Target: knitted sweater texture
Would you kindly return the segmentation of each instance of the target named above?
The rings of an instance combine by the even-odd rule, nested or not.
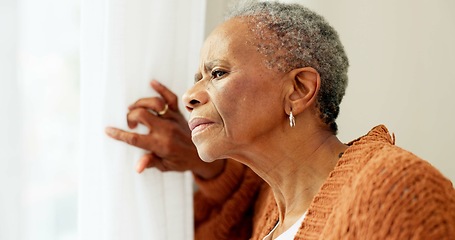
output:
[[[366,135],[349,143],[349,147],[345,152],[311,203],[307,215],[294,239],[455,239],[455,190],[451,182],[427,162],[409,152],[397,147],[385,126],[380,125],[374,128]],[[260,240],[271,231],[278,221],[278,210],[270,187],[252,171],[242,164],[229,160],[223,173],[215,179],[206,181],[196,178],[196,182],[199,188],[194,197],[195,225],[195,239],[231,239],[247,239]]]

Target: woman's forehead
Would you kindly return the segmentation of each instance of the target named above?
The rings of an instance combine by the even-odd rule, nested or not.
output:
[[[211,55],[217,55],[218,58],[220,54],[221,55],[235,55],[249,53],[255,49],[252,36],[247,23],[234,18],[227,21],[221,24],[216,28],[212,32],[206,40],[203,46],[201,53],[201,57],[215,57]]]

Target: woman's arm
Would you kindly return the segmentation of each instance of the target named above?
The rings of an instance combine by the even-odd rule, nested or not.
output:
[[[195,195],[194,203],[195,215],[195,239],[250,239],[252,232],[252,224],[255,204],[260,187],[264,182],[250,169],[244,165],[233,160],[226,160],[226,167],[222,174],[215,178],[207,181],[196,177],[196,182],[199,188]]]

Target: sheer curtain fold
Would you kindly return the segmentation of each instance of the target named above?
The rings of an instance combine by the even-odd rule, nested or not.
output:
[[[20,209],[21,198],[20,194],[22,185],[21,180],[20,152],[20,138],[21,134],[20,113],[21,102],[18,96],[20,95],[17,82],[17,22],[18,17],[17,4],[15,0],[4,0],[0,6],[0,27],[4,35],[0,39],[0,66],[0,82],[2,86],[0,88],[0,110],[2,114],[0,121],[0,187],[1,191],[0,196],[0,239],[16,239],[20,237]]]
[[[193,73],[197,66],[198,53],[193,49],[199,49],[203,39],[205,0],[170,0],[164,1],[154,0],[82,0],[81,6],[81,153],[79,203],[79,239],[193,239],[192,210],[192,188],[190,173],[162,173],[154,169],[148,170],[140,175],[135,172],[135,165],[143,151],[108,138],[104,133],[105,126],[115,126],[127,129],[125,118],[127,111],[127,106],[139,98],[154,95],[148,84],[152,78],[157,79],[181,96],[187,87]]]

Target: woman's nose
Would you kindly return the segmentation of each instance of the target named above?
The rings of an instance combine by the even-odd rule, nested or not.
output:
[[[192,113],[192,110],[198,106],[205,104],[207,102],[208,98],[207,92],[205,90],[204,85],[202,81],[198,82],[183,95],[183,100],[187,110]]]

